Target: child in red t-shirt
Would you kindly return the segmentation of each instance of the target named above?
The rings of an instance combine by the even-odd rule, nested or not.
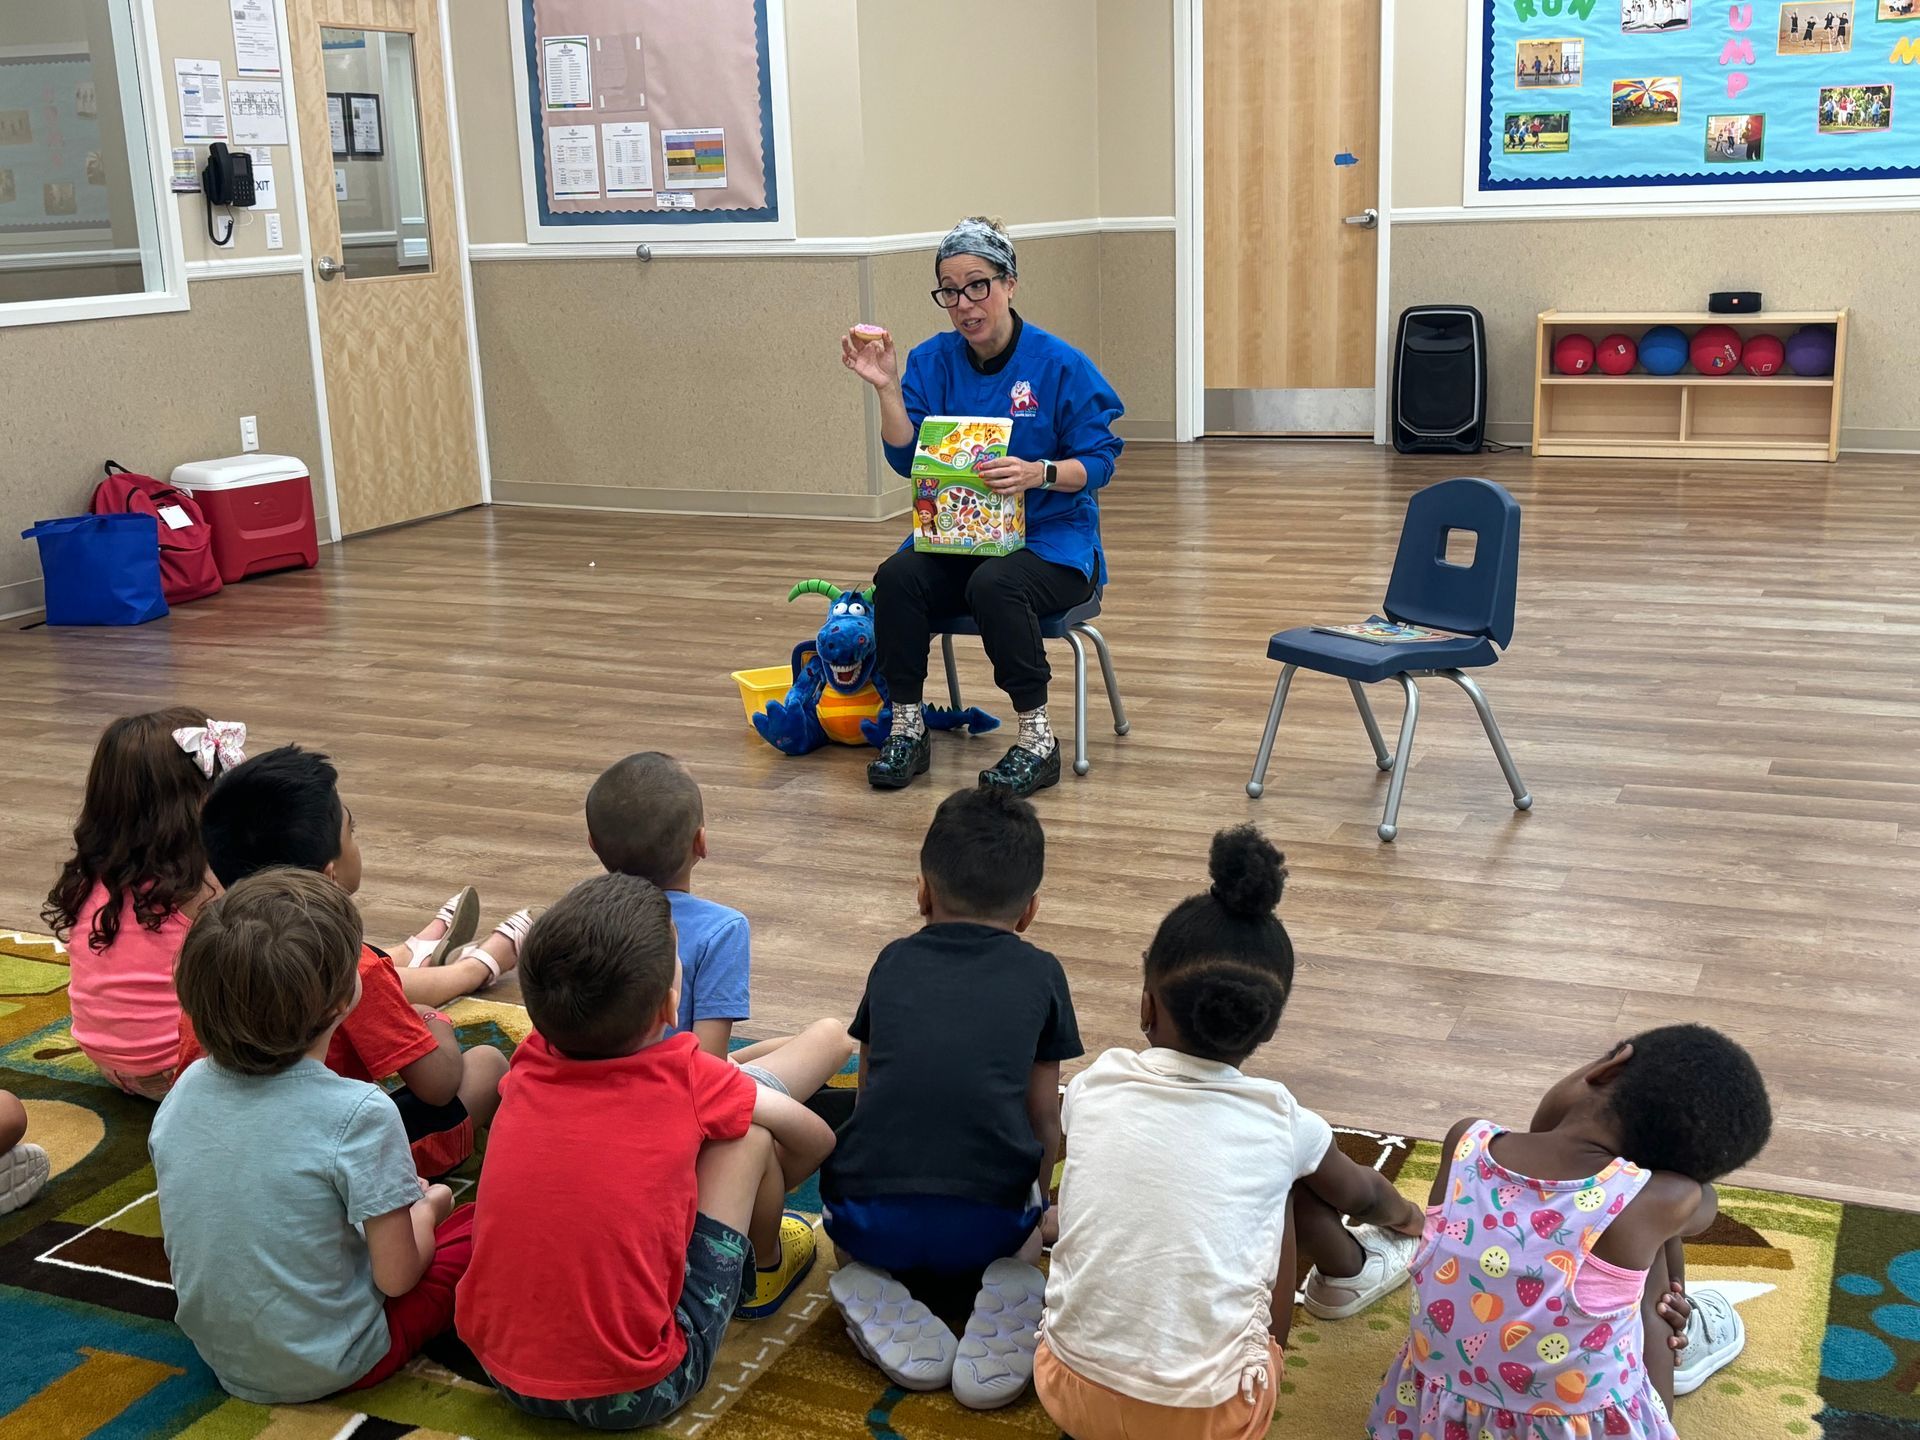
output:
[[[501,1051],[483,1045],[463,1053],[446,1017],[410,1003],[391,960],[363,942],[359,963],[362,998],[337,1029],[327,1054],[327,1067],[346,1077],[375,1082],[397,1074],[403,1085],[390,1096],[400,1111],[420,1174],[430,1177],[452,1170],[473,1153],[475,1127],[489,1124],[499,1103],[499,1085],[508,1065]],[[210,870],[223,887],[264,869],[290,867],[324,874],[350,895],[360,887],[361,861],[351,818],[338,793],[337,772],[326,756],[289,745],[254,757],[221,776],[205,801],[200,824]],[[176,1073],[204,1054],[184,1012]]]
[[[457,1291],[456,1328],[501,1392],[523,1412],[601,1429],[634,1429],[658,1423],[685,1405],[704,1386],[728,1320],[755,1296],[755,1256],[792,1272],[775,1305],[797,1285],[813,1255],[809,1230],[802,1263],[791,1263],[789,1232],[808,1228],[781,1210],[785,1191],[816,1170],[833,1146],[833,1131],[803,1105],[701,1049],[694,1034],[675,1030],[682,981],[671,909],[665,895],[648,880],[613,872],[582,883],[535,921],[521,956],[521,988],[536,1031],[515,1053],[487,1150],[472,1262]],[[537,1256],[538,1304],[529,1304],[528,1256]]]

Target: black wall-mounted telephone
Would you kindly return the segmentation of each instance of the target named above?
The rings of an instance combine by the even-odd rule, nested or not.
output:
[[[208,234],[216,245],[224,245],[231,241],[234,223],[230,213],[225,235],[217,235],[214,229],[213,206],[252,207],[256,199],[252,157],[244,152],[233,152],[223,142],[213,142],[201,174],[201,186],[208,204]]]

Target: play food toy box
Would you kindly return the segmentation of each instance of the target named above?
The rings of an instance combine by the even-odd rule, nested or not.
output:
[[[921,425],[910,472],[915,486],[915,550],[922,552],[1000,556],[1025,546],[1024,496],[1001,497],[974,473],[980,464],[1006,456],[1013,422],[1006,417],[928,417]]]

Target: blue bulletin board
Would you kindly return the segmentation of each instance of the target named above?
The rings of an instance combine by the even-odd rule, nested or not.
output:
[[[1480,0],[1484,11],[1477,37],[1480,105],[1473,108],[1467,170],[1469,203],[1603,199],[1609,189],[1671,200],[1703,187],[1767,187],[1741,193],[1800,196],[1920,191],[1920,26],[1920,0],[1716,0]]]

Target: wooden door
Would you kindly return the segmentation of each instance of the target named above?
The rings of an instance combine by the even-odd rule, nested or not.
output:
[[[302,153],[341,532],[362,532],[477,504],[483,500],[457,230],[438,0],[288,0],[292,74]]]
[[[1374,417],[1377,230],[1346,219],[1378,212],[1381,0],[1205,0],[1203,18],[1205,429],[1210,433],[1372,434]]]

